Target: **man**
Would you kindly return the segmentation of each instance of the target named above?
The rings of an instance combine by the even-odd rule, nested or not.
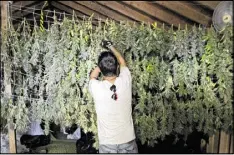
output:
[[[126,63],[124,59],[121,55],[112,45],[111,41],[103,41],[102,46],[107,49],[110,49],[111,51],[102,52],[98,60],[98,66],[91,73],[90,77],[89,90],[91,94],[94,99],[97,116],[97,120],[99,143],[99,153],[138,153],[138,149],[135,140],[135,134],[132,117],[132,81],[130,72],[126,65]],[[104,80],[102,81],[96,80],[100,72],[104,75]],[[118,77],[117,76],[118,66],[118,62],[120,66],[120,73]]]

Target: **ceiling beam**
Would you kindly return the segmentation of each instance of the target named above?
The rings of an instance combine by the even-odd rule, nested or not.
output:
[[[57,8],[56,6],[53,6],[53,9],[57,12],[63,13],[64,12],[67,14],[69,14],[69,16],[67,15],[66,17],[71,20],[72,20],[72,13],[74,12],[69,12],[62,10],[61,11],[61,7]],[[84,20],[83,19],[82,16],[76,16],[76,18],[80,21]],[[94,21],[92,24],[95,26],[98,26],[94,24]],[[60,5],[59,3],[58,5]],[[83,17],[84,17],[84,16],[83,15]],[[88,18],[88,17],[87,16],[87,18]],[[76,20],[76,19],[75,18],[75,20]]]
[[[210,9],[214,10],[216,7],[221,1],[194,1],[205,6],[209,8]]]
[[[79,20],[83,20],[84,18],[88,18],[90,17],[78,11],[72,9],[64,5],[57,2],[52,1],[51,4],[52,6],[59,9],[60,10],[64,10],[64,11],[69,13],[69,14],[73,15],[73,10],[75,14]],[[92,21],[93,25],[97,26],[96,21],[94,20]]]
[[[52,6],[59,9],[69,13],[72,15],[73,15],[73,9],[70,8],[66,6],[61,4],[54,1],[52,1],[51,4]],[[74,12],[78,18],[83,19],[84,18],[88,18],[88,16],[79,12],[75,10],[74,11]]]
[[[183,20],[179,17],[171,13],[170,13],[158,6],[147,3],[149,2],[141,1],[123,1],[123,3],[130,5],[140,10],[145,12],[150,15],[156,18],[157,18],[162,21],[169,24],[170,25],[174,24],[177,28],[180,24],[180,26],[182,29],[185,28],[185,25],[192,27],[192,25],[184,20]]]
[[[30,5],[37,6],[34,4],[41,3],[41,1],[13,1],[13,5],[12,3],[13,7],[12,8],[13,14],[18,12],[15,11],[18,11],[20,9],[21,10],[22,9],[23,11],[24,7],[30,7],[28,6],[33,7]]]
[[[159,26],[162,26],[162,23],[158,21],[156,21],[148,16],[145,15],[140,13],[137,11],[122,4],[117,2],[118,1],[96,1],[99,3],[105,6],[117,11],[118,12],[127,16],[135,20],[140,22],[151,23],[157,22]]]
[[[13,5],[16,5],[24,7],[30,5],[34,3],[37,3],[39,1],[13,1]],[[41,2],[40,0],[39,2]]]
[[[185,3],[189,6],[195,9],[196,9],[196,11],[201,13],[211,18],[212,16],[213,11],[209,9],[208,9],[200,4],[197,3],[193,1],[185,1],[182,3]]]
[[[110,18],[114,19],[115,20],[120,22],[121,21],[128,21],[134,23],[135,21],[125,16],[115,12],[116,11],[112,11],[112,10],[105,7],[99,4],[95,1],[75,1],[78,3],[98,12],[104,14]]]
[[[57,1],[61,3],[62,3],[62,4],[70,7],[74,9],[75,10],[77,10],[89,16],[93,15],[93,18],[98,20],[100,19],[104,20],[108,17],[107,16],[101,15],[101,14],[86,7],[76,3],[73,1]]]
[[[39,16],[36,14],[40,14],[40,10],[35,10],[32,8],[28,9],[30,8],[26,9],[24,9],[23,11],[23,9],[12,13],[12,17],[16,19],[21,18],[22,18],[26,17],[30,14],[34,15],[32,14],[36,13],[35,16]],[[41,2],[42,3],[37,3],[39,4],[35,5],[35,9],[40,8],[45,4]],[[43,8],[45,9],[48,7]]]
[[[43,2],[37,3],[39,2],[35,3],[34,4],[34,5],[28,8],[24,8],[24,10],[22,6],[22,9],[18,8],[20,9],[15,8],[13,9],[17,9],[11,13],[13,14],[11,15],[20,16],[24,16],[31,13],[32,15],[34,11],[35,12],[39,10],[37,9],[41,9],[44,4]],[[48,7],[47,5],[44,9]]]
[[[65,10],[61,10],[61,6],[60,8],[57,8],[54,4],[53,6],[53,11],[51,11],[44,14],[49,16],[47,17],[49,18],[44,17],[44,21],[45,27],[48,27],[48,24],[53,24],[54,22],[53,17],[54,15],[58,17],[58,19],[60,15],[62,20],[63,18],[63,14],[66,13],[66,17],[71,20],[72,18],[72,12],[66,12]],[[40,26],[40,16],[35,16],[35,19],[34,16],[31,14],[27,15],[29,16],[25,16],[26,20],[28,21],[31,26],[32,24],[36,19],[36,21],[38,26]],[[16,27],[19,22],[20,24],[20,21],[15,21],[13,20],[14,27]],[[83,18],[76,16],[78,20],[82,21],[83,19]],[[93,22],[92,24],[95,26],[96,26]],[[58,5],[60,5],[59,3]]]
[[[185,4],[189,2],[177,1],[154,1],[155,3],[167,8],[187,18],[201,24],[208,26],[210,24],[211,18],[204,14],[198,11],[193,7],[187,4]]]

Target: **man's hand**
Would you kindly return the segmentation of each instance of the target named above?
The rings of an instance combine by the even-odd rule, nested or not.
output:
[[[98,77],[100,72],[101,72],[99,67],[97,67],[91,72],[90,77],[90,79],[97,79],[97,77]]]
[[[110,41],[104,40],[101,42],[101,46],[107,49],[111,49],[109,48],[114,44]]]

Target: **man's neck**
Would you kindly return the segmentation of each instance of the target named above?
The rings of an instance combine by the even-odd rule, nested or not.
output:
[[[116,80],[116,76],[114,76],[108,77],[104,76],[104,80],[106,80],[113,84],[114,84],[115,80]]]

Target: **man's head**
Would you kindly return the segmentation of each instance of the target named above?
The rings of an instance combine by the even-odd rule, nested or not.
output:
[[[118,63],[117,59],[113,53],[111,52],[105,51],[101,53],[98,60],[98,65],[103,75],[108,77],[112,76],[116,76],[117,74]]]

